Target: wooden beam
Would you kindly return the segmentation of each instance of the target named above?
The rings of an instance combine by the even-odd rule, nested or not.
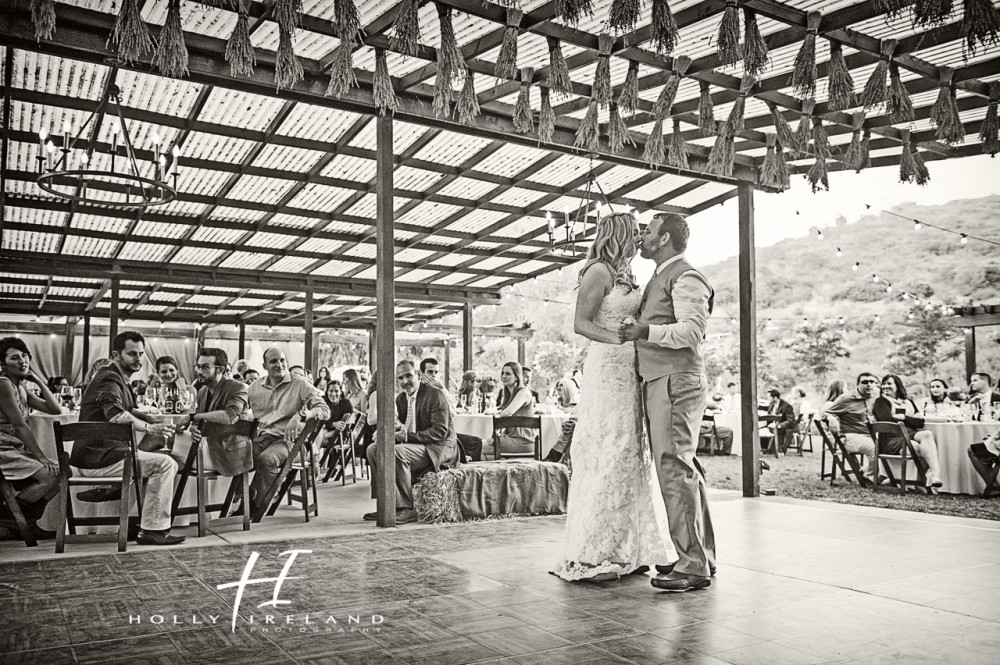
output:
[[[463,373],[472,370],[473,366],[473,307],[471,303],[465,303],[463,309],[463,334],[462,338],[463,350]]]
[[[63,333],[64,337],[64,350],[61,365],[61,375],[67,378],[71,385],[75,385],[73,381],[73,370],[75,347],[76,328],[78,319],[75,317],[68,317]]]
[[[311,289],[306,290],[306,302],[304,318],[304,332],[303,336],[305,348],[304,357],[304,364],[307,370],[314,371],[319,369],[315,367],[315,357],[316,349],[314,345],[315,341],[313,333],[313,293]]]
[[[756,294],[753,186],[742,183],[738,188],[739,204],[739,262],[740,351],[742,459],[743,496],[748,497],[759,497],[760,449],[757,416],[757,381]]]
[[[118,333],[119,317],[119,305],[120,283],[120,277],[116,275],[111,278],[111,300],[109,317],[110,321],[109,326],[109,351],[114,340]]]
[[[93,311],[96,307],[103,299],[108,290],[111,286],[111,282],[109,279],[105,279],[92,297],[90,301],[85,307],[85,311]],[[51,271],[45,271],[51,273]]]
[[[395,299],[393,253],[394,222],[393,189],[393,116],[378,116],[376,120],[377,162],[377,259],[377,297],[376,354],[381,369],[377,394],[376,466],[377,522],[378,527],[392,527],[396,525],[396,512],[395,417],[395,384],[394,305]]]
[[[12,79],[14,66],[13,61],[14,49],[7,47],[5,53],[4,76],[4,87],[2,107],[2,143],[0,143],[0,246],[3,246],[4,225],[7,217],[6,210],[8,157],[11,126],[11,101]]]
[[[81,374],[76,382],[75,380],[73,385],[81,385],[87,378],[86,374],[89,370],[91,362],[90,359],[91,319],[91,315],[88,313],[83,316],[84,323],[82,339],[82,355]]]
[[[965,371],[966,375],[966,385],[971,381],[971,375],[977,371],[976,344],[976,329],[973,327],[964,328]]]

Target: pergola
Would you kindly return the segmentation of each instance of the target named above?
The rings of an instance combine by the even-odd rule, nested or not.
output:
[[[35,28],[29,0],[5,0],[0,22],[3,99],[1,280],[5,313],[103,317],[135,319],[304,326],[363,327],[374,331],[378,359],[392,361],[394,328],[462,311],[467,333],[472,327],[472,304],[496,303],[503,288],[576,261],[550,249],[548,218],[590,203],[595,180],[615,210],[699,212],[733,197],[739,198],[741,343],[745,494],[757,495],[753,192],[784,190],[789,177],[805,173],[822,188],[826,171],[904,165],[902,176],[924,182],[923,163],[996,151],[996,98],[1000,92],[995,2],[974,0],[979,22],[967,20],[961,7],[915,22],[924,0],[653,0],[654,13],[668,6],[676,24],[676,46],[667,54],[660,25],[644,8],[636,23],[609,34],[608,12],[633,3],[525,0],[515,8],[478,0],[321,0],[261,2],[217,0],[78,0],[54,3],[54,33]],[[100,102],[116,85],[140,161],[152,162],[154,132],[164,150],[183,147],[175,200],[136,211],[51,197],[36,185],[40,128],[56,133],[65,120],[77,128],[94,112],[96,120],[73,147],[108,153],[113,141]],[[125,51],[125,41],[111,40],[118,11],[138,10],[155,37],[171,17],[182,26],[186,72],[177,63],[180,52]],[[227,59],[227,42],[243,25],[257,61],[251,74]],[[752,73],[731,36],[720,54],[720,26],[736,21],[738,43],[759,30]],[[405,45],[393,23],[415,10],[420,41]],[[379,393],[380,431],[391,432],[391,391]],[[458,58],[468,75],[440,80],[439,71]],[[589,3],[594,13],[568,23],[560,12]],[[360,31],[343,32],[351,8],[356,7]],[[836,74],[841,94],[832,96],[825,77]],[[392,514],[380,501],[380,524],[392,524]],[[466,333],[465,365],[471,365],[471,335]],[[387,112],[386,87],[391,88],[395,112]],[[844,72],[854,81],[845,94]]]
[[[1000,325],[1000,305],[984,304],[977,306],[971,305],[954,308],[956,317],[949,322],[963,329],[965,342],[964,348],[965,356],[966,380],[968,381],[977,370],[976,347],[976,328],[980,327]]]

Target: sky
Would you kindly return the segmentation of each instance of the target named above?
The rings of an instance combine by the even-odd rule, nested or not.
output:
[[[884,209],[906,202],[935,206],[953,200],[977,198],[1000,193],[1000,158],[976,156],[958,159],[927,162],[932,178],[926,187],[898,182],[898,167],[883,167],[865,170],[859,174],[852,172],[830,172],[830,190],[813,194],[803,174],[792,178],[792,188],[780,194],[755,192],[755,243],[757,248],[772,245],[784,239],[805,236],[815,227],[832,226],[841,214],[851,224],[866,214],[865,204]],[[738,254],[738,204],[736,197],[691,217],[691,236],[686,256],[694,266],[709,265]],[[654,269],[651,262],[638,258],[633,266],[640,284],[646,282]]]

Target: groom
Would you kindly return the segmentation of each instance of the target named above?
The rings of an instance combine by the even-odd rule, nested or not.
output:
[[[701,422],[707,399],[707,384],[700,349],[715,293],[704,278],[683,257],[689,237],[689,226],[682,216],[672,213],[662,213],[655,216],[641,238],[640,255],[657,263],[657,268],[645,290],[638,322],[630,318],[621,323],[618,332],[621,341],[636,341],[639,371],[644,383],[645,413],[651,448],[667,512],[671,537],[680,559],[673,565],[657,566],[659,574],[650,581],[654,587],[675,593],[710,587],[715,565],[715,542],[707,501],[703,473],[695,457]]]

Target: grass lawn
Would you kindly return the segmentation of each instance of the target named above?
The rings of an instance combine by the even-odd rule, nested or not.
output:
[[[760,484],[761,490],[774,489],[777,496],[897,509],[944,515],[994,520],[1000,520],[1000,498],[982,499],[977,496],[941,494],[933,496],[913,491],[902,497],[896,490],[875,491],[861,488],[838,477],[834,487],[830,486],[829,479],[820,481],[820,453],[805,453],[801,458],[796,453],[777,459],[771,456],[764,457],[771,469],[761,473]],[[741,458],[733,456],[698,456],[705,469],[709,487],[742,491],[742,477]]]

